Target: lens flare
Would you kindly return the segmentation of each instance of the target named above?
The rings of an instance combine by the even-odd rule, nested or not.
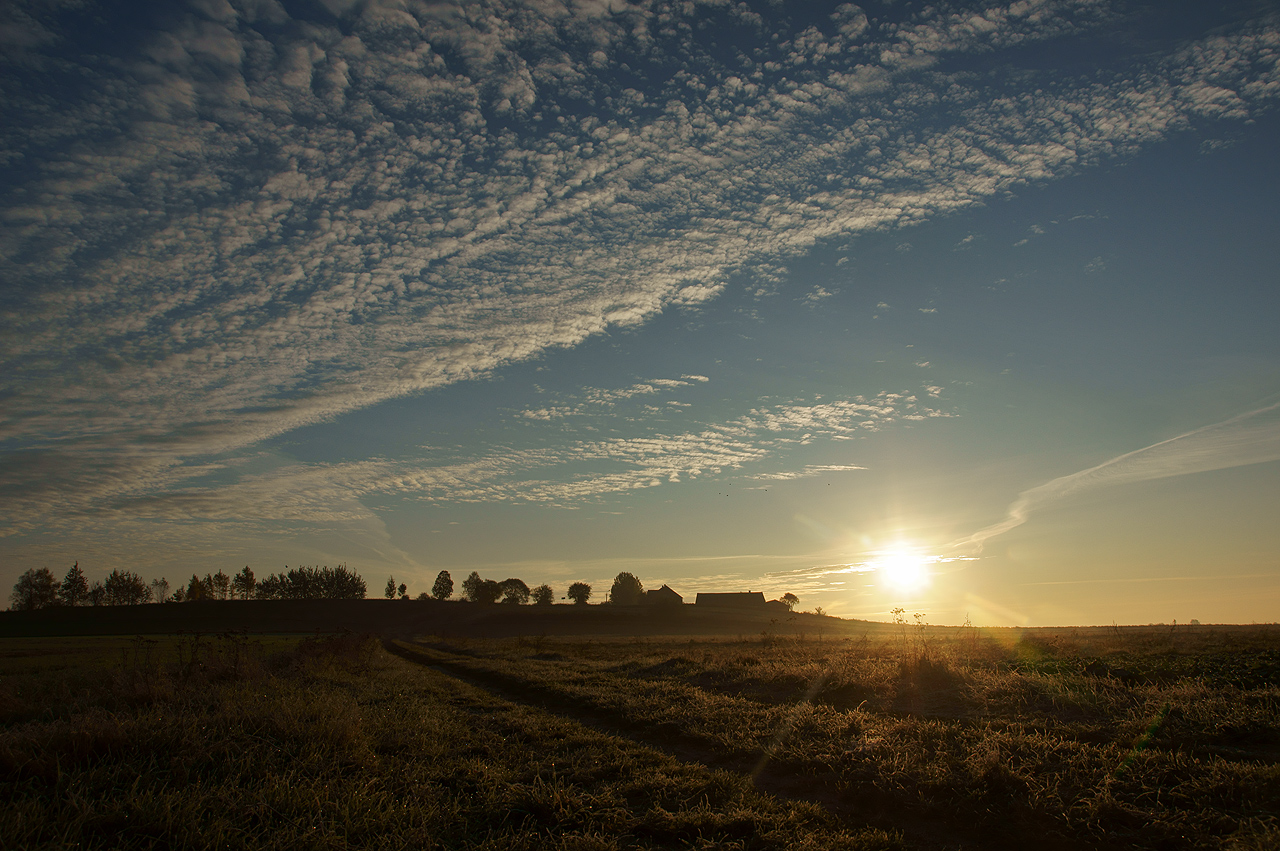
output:
[[[879,555],[873,563],[881,582],[893,590],[899,592],[914,592],[922,590],[931,583],[931,574],[927,566],[933,560],[906,548],[895,548]]]

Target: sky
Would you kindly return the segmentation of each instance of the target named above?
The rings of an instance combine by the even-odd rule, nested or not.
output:
[[[680,592],[758,590],[842,617],[1008,626],[1274,621],[1280,609],[1280,113],[1280,3],[1045,0],[991,3],[538,0],[461,3],[408,0],[197,0],[186,2],[10,1],[0,8],[0,586],[40,566],[60,576],[77,560],[91,580],[119,567],[178,584],[194,573],[347,563],[378,593],[388,575],[426,592],[440,570],[549,585],[591,582],[598,602],[621,570]]]

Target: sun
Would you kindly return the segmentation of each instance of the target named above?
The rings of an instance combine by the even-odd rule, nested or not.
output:
[[[898,592],[914,592],[922,590],[930,584],[931,576],[928,566],[931,560],[905,547],[897,547],[879,554],[874,563],[877,574],[885,585]]]

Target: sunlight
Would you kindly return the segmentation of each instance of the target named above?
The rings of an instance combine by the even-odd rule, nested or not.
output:
[[[914,592],[922,590],[931,583],[931,575],[927,565],[934,560],[924,556],[906,547],[897,547],[878,555],[873,564],[883,583],[898,592]]]

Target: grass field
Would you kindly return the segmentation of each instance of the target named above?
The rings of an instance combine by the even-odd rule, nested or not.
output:
[[[424,638],[384,643],[366,636],[6,639],[0,645],[0,832],[5,848],[845,848],[1216,848],[1280,848],[1280,636],[1272,629],[1165,628],[987,635],[974,630],[881,629],[834,639],[758,636],[750,639]]]

